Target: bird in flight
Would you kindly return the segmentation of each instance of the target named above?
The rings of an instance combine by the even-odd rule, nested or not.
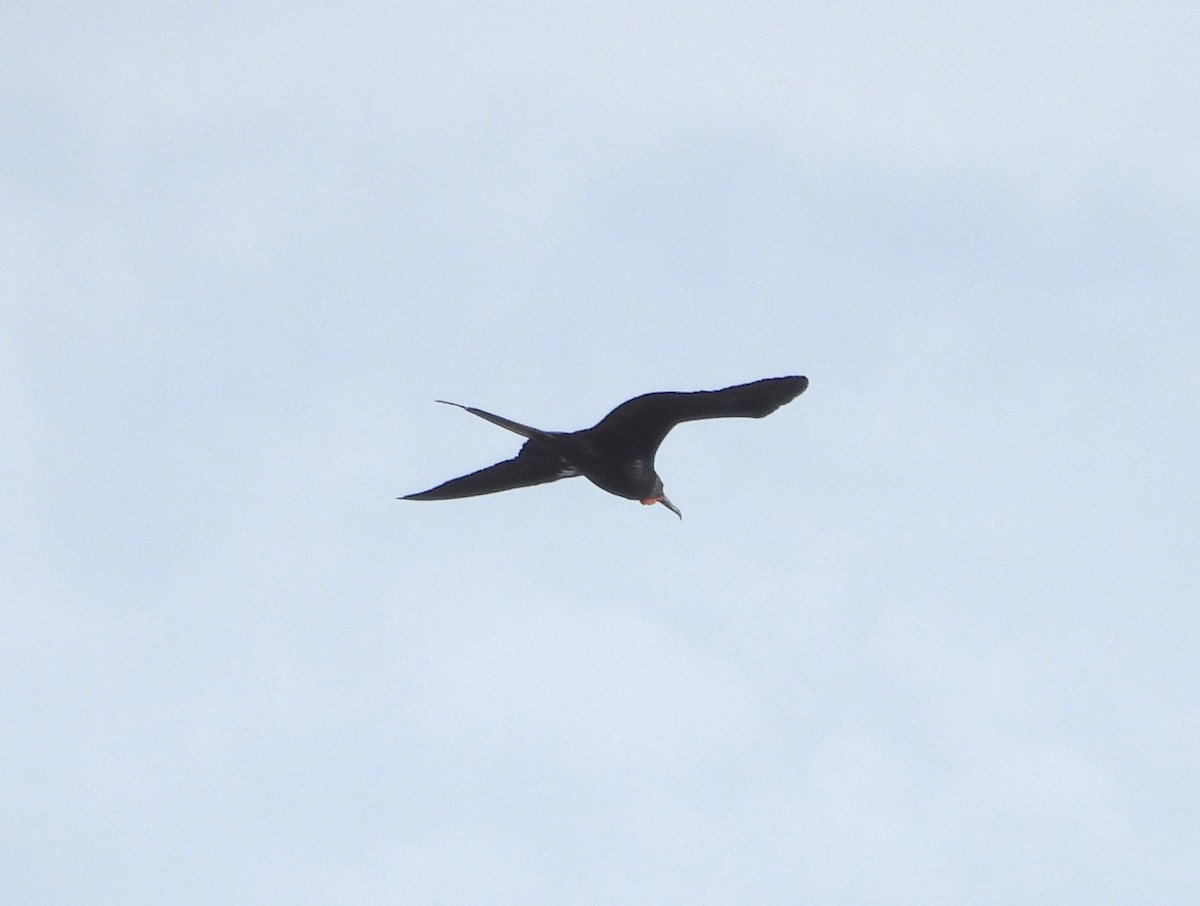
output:
[[[713,391],[647,393],[620,404],[593,427],[575,432],[543,431],[473,407],[440,400],[527,438],[516,457],[449,481],[431,489],[399,498],[409,500],[444,500],[488,494],[582,475],[607,492],[648,505],[660,503],[682,518],[681,512],[665,495],[662,482],[653,465],[656,452],[670,430],[683,421],[730,417],[763,418],[805,391],[809,379],[799,375],[758,380]]]

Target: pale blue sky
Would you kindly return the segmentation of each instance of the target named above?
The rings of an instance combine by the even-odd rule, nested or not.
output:
[[[1200,468],[1196,361],[1200,338],[1200,12],[1185,4],[1008,3],[975,8],[927,4],[651,4],[50,5],[14,12],[0,39],[0,475],[0,660],[0,886],[6,902],[155,904],[1194,903],[1200,888]],[[809,392],[767,419],[683,425],[661,448],[658,468],[686,519],[608,496],[581,479],[466,501],[411,503],[393,499],[514,454],[520,439],[432,400],[453,399],[549,429],[580,429],[642,391],[705,389],[792,372],[809,375]]]

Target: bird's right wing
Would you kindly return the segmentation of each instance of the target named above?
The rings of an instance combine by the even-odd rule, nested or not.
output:
[[[731,417],[762,418],[792,400],[807,388],[808,380],[803,375],[765,379],[712,391],[651,393],[636,397],[618,406],[591,430],[596,441],[609,447],[623,449],[631,455],[652,457],[667,433],[676,425],[684,421]]]
[[[517,457],[448,481],[427,491],[405,496],[400,499],[415,500],[443,500],[482,495],[550,482],[579,474],[563,458],[537,441],[528,441],[522,448]]]

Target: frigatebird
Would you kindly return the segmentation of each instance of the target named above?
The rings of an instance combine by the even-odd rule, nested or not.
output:
[[[681,422],[712,418],[735,417],[763,418],[799,395],[809,386],[805,376],[789,376],[764,379],[712,391],[647,393],[620,404],[592,428],[571,432],[543,431],[473,407],[442,400],[436,402],[454,406],[527,438],[516,457],[449,481],[431,489],[399,498],[409,500],[445,500],[487,494],[582,475],[607,492],[648,505],[660,503],[682,518],[681,511],[664,495],[663,482],[653,467],[656,452],[669,431]]]

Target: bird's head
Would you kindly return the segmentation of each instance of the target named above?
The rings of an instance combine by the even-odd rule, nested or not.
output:
[[[661,478],[655,475],[654,483],[650,494],[640,499],[640,502],[644,505],[651,505],[656,503],[660,503],[677,515],[682,520],[682,513],[665,495]]]

